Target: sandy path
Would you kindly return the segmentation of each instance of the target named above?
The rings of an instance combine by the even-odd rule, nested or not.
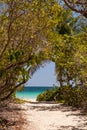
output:
[[[21,107],[26,110],[24,112],[23,110],[24,117],[26,121],[26,125],[25,123],[23,130],[87,130],[87,117],[82,115],[81,114],[79,110],[77,111],[78,110],[73,110],[70,108],[65,107],[60,104],[40,103],[25,103],[24,105],[23,103]]]

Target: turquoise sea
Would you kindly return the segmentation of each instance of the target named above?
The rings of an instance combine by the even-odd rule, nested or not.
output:
[[[30,99],[36,99],[37,96],[41,93],[49,89],[53,89],[53,87],[52,86],[48,87],[44,86],[39,87],[41,86],[37,87],[39,86],[27,86],[29,87],[24,87],[23,91],[18,91],[16,92],[16,96],[17,98]]]

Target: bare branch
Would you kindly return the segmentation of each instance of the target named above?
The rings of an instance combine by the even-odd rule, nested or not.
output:
[[[87,1],[80,1],[78,0],[75,2],[68,0],[64,0],[64,1],[69,8],[74,11],[78,13],[80,13],[87,18]]]

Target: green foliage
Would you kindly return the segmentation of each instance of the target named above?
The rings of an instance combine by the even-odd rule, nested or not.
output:
[[[62,12],[61,17],[62,15],[62,23],[58,23],[57,27],[56,25],[56,30],[59,34],[64,35],[64,34],[71,35],[74,33],[73,28],[73,24],[72,24],[74,19],[76,18],[73,18],[72,12],[67,10],[67,11]]]
[[[37,100],[40,101],[52,101],[53,99],[53,91],[52,90],[48,90],[43,93],[37,96]]]
[[[4,0],[0,2],[0,13],[1,11],[0,18],[0,100],[5,99],[11,95],[17,88],[27,82],[32,75],[39,67],[41,65],[46,61],[49,60],[55,62],[55,68],[57,76],[57,79],[62,87],[66,84],[68,86],[73,86],[73,82],[75,86],[84,87],[84,89],[87,85],[87,35],[86,30],[87,26],[86,22],[81,22],[81,17],[79,20],[79,17],[74,18],[72,12],[68,10],[66,10],[60,6],[58,4],[55,0],[48,0],[50,1],[44,0],[40,1],[38,0],[30,1],[30,2],[26,0],[25,1],[15,0]],[[59,89],[54,91],[49,91],[44,95],[47,95],[44,100],[49,100],[53,99],[54,100],[53,98],[57,91],[61,91]],[[72,91],[68,87],[66,93],[68,93],[68,91]],[[61,96],[57,98],[59,98],[63,100]],[[73,90],[71,96],[71,98],[73,94]],[[42,99],[43,97],[43,93],[41,98]],[[83,30],[85,30],[84,32],[83,34]],[[48,95],[47,93],[49,93],[49,97]]]
[[[30,2],[26,0],[24,1],[17,0],[12,0],[6,1],[8,0],[4,0],[0,2],[0,13],[1,11],[0,18],[0,100],[5,99],[11,95],[16,89],[18,87],[25,83],[26,83],[32,74],[33,69],[43,62],[43,60],[44,60],[48,59],[49,51],[51,50],[50,45],[50,40],[53,36],[53,31],[54,27],[58,24],[59,21],[61,21],[61,17],[60,13],[64,11],[64,9],[60,6],[54,0],[44,1],[35,0]]]
[[[83,103],[87,101],[87,91],[82,88],[76,88],[78,87],[74,88],[73,86],[73,88],[70,86],[65,86],[61,87],[57,87],[52,90],[48,90],[45,92],[37,96],[37,101],[55,101],[66,104],[72,106],[77,107],[81,107]]]

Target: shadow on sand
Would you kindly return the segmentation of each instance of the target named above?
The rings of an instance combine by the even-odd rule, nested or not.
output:
[[[57,104],[56,102],[56,104],[53,102],[31,102],[32,105],[30,107],[31,110],[34,110],[38,112],[39,111],[59,111],[66,112],[66,115],[67,117],[72,116],[77,117],[77,115],[79,119],[82,119],[77,121],[80,122],[82,120],[84,121],[78,124],[80,125],[76,127],[74,126],[62,126],[59,128],[56,129],[58,130],[87,130],[87,129],[85,129],[85,126],[87,128],[87,118],[86,113],[83,112],[81,108],[76,108],[64,105],[65,104]]]
[[[38,111],[44,111],[42,110],[47,111],[45,110],[50,111],[57,111],[61,110],[62,112],[75,111],[81,111],[76,115],[80,116],[78,115],[83,115],[83,116],[87,114],[83,112],[81,108],[77,108],[65,105],[61,103],[49,102],[50,101],[46,102],[33,102],[29,103],[32,104],[31,108],[32,110],[36,109]]]
[[[23,118],[21,112],[25,110],[25,109],[20,108],[20,105],[12,103],[13,104],[7,104],[9,105],[5,104],[7,105],[1,104],[0,107],[0,130],[23,130],[22,128],[23,124],[27,121],[24,119]]]
[[[23,108],[20,107],[20,104],[10,104],[8,105],[0,106],[0,130],[23,130],[23,125],[26,124],[26,118],[25,120],[23,116],[22,118],[22,113],[23,111],[26,112],[26,110],[23,106]],[[87,130],[85,129],[81,129],[84,128],[86,125],[87,127],[87,118],[84,117],[86,117],[84,113],[81,110],[81,108],[79,109],[66,106],[62,104],[57,104],[56,102],[56,104],[53,102],[32,102],[30,103],[29,101],[29,105],[27,102],[28,107],[27,105],[27,109],[34,110],[38,112],[39,111],[59,111],[66,112],[73,111],[69,113],[68,112],[67,117],[68,117],[72,115],[73,116],[78,116],[83,119],[84,122],[80,124],[80,125],[76,127],[72,126],[62,126],[59,128],[56,129],[59,130]],[[77,112],[78,111],[80,112]]]

